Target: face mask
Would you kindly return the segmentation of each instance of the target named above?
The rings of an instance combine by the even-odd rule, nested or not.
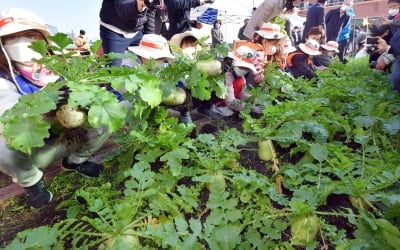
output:
[[[47,85],[49,83],[57,81],[60,78],[52,72],[48,70],[44,67],[40,65],[40,69],[35,70],[34,68],[36,67],[32,66],[29,66],[21,64],[16,64],[16,68],[21,75],[26,79],[38,86],[43,87]]]
[[[194,59],[194,57],[196,53],[196,48],[194,47],[188,47],[182,50],[182,51],[184,55],[190,59]]]
[[[333,51],[329,52],[328,51],[328,56],[332,58],[335,56],[335,52],[331,52]]]
[[[234,69],[235,74],[239,77],[242,77],[246,75],[249,71],[248,69],[243,69],[235,66]]]
[[[270,51],[269,51],[268,55],[274,55],[277,51],[277,47],[275,45],[271,45],[270,47]]]
[[[4,45],[4,47],[11,60],[14,61],[24,63],[30,63],[32,62],[32,58],[39,59],[41,58],[41,55],[38,53],[27,47],[30,46],[31,42],[36,41],[36,39],[29,38],[25,37],[15,37],[17,38],[8,39]]]
[[[161,68],[166,68],[169,64],[167,61],[163,60],[156,60],[155,62],[157,67],[163,69]]]
[[[399,13],[399,9],[389,9],[388,14],[390,16],[395,16]]]
[[[346,5],[342,5],[341,8],[341,9],[343,12],[347,12],[350,8],[350,7]]]

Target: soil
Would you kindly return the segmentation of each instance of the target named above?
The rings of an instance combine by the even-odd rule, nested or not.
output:
[[[55,210],[61,199],[54,201],[40,209],[33,209],[25,206],[25,198],[15,196],[5,200],[0,200],[0,247],[6,246],[16,235],[19,232],[29,228],[33,228],[45,225],[51,225],[65,218],[65,211]],[[257,143],[250,143],[243,147],[240,153],[240,163],[243,167],[254,170],[268,178],[273,177],[272,163],[263,161],[259,159],[257,151]],[[235,128],[241,131],[242,119],[237,115],[217,120],[209,120],[200,115],[195,113],[193,117],[197,126],[196,133],[216,133],[218,130],[228,128]],[[350,208],[352,207],[346,195],[332,195],[328,197],[327,204],[318,210],[333,212],[340,208]],[[345,217],[324,216],[328,223],[336,225],[338,229],[345,229],[347,237],[353,238],[354,229]],[[210,212],[205,205],[208,199],[209,192],[205,187],[199,195],[199,207],[203,212],[197,216],[204,222]],[[110,141],[105,144],[94,158],[94,161],[100,162],[105,153],[107,153],[114,144]],[[288,158],[290,148],[281,148],[275,144],[276,150],[282,160],[294,160]],[[11,178],[5,175],[0,172],[0,188],[11,185]],[[291,192],[283,187],[283,193],[290,198]],[[286,230],[283,234],[283,239],[290,237],[290,232]],[[190,185],[191,180],[181,180],[182,184]],[[273,202],[274,206],[279,209],[281,207]]]

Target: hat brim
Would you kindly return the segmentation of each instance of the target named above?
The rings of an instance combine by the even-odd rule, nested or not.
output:
[[[299,44],[299,48],[305,53],[309,55],[320,55],[321,53],[320,51],[316,50],[309,49],[305,44]]]
[[[325,45],[321,45],[321,47],[328,51],[333,51],[337,53],[339,52],[339,50],[335,48]]]
[[[170,60],[173,60],[175,57],[168,51],[162,51],[155,54],[154,51],[149,51],[151,50],[144,49],[138,46],[130,46],[132,47],[128,47],[128,50],[142,57],[149,59],[155,59],[166,58]]]
[[[179,33],[174,35],[170,40],[170,44],[171,43],[176,46],[179,47],[181,46],[181,43],[184,38],[192,36],[193,37],[198,40],[200,39],[200,35],[196,32],[191,30],[192,31],[187,31],[183,33]]]
[[[265,39],[272,40],[285,38],[286,36],[285,34],[278,32],[268,32],[259,30],[257,31],[256,32],[256,33]]]
[[[283,50],[283,53],[288,54],[293,52],[297,50],[295,47],[292,46]]]
[[[31,30],[35,30],[40,32],[46,37],[51,34],[50,33],[49,30],[43,28],[37,27],[27,26],[29,25],[18,24],[20,25],[12,25],[12,27],[8,28],[7,27],[3,28],[0,32],[0,37],[1,37],[13,34],[24,31]]]
[[[233,59],[233,66],[242,67],[246,68],[250,70],[255,73],[257,71],[252,63],[248,63],[243,61],[239,58],[235,56],[234,55],[231,51],[230,53],[229,51],[228,56],[229,57]]]

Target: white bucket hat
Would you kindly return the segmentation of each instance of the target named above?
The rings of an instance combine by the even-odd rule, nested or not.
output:
[[[36,30],[42,33],[45,37],[50,34],[49,30],[44,21],[44,20],[34,13],[30,11],[22,9],[16,8],[9,8],[1,11],[0,16],[0,37],[1,37],[19,32],[29,30]]]
[[[319,55],[322,53],[319,50],[319,44],[316,40],[310,39],[305,42],[307,43],[301,43],[299,44],[299,48],[305,53],[309,55]]]
[[[321,47],[328,51],[334,51],[338,53],[339,52],[338,48],[339,46],[337,42],[333,41],[329,41],[325,44],[321,45]]]
[[[159,59],[161,58],[174,59],[174,57],[171,53],[166,39],[160,35],[152,34],[145,34],[147,35],[143,35],[142,39],[139,45],[140,46],[133,46],[128,48],[130,51],[142,57],[149,59]]]
[[[293,52],[297,50],[293,45],[292,47],[292,42],[291,40],[287,38],[284,42],[283,45],[283,53],[288,54]]]
[[[174,44],[175,46],[180,47],[181,45],[181,43],[184,38],[192,36],[193,37],[197,40],[199,40],[201,37],[200,33],[198,29],[191,29],[193,30],[184,31],[186,32],[176,34],[170,39],[170,43]]]
[[[281,29],[279,25],[278,24],[270,23],[264,23],[261,28],[257,31],[255,32],[258,34],[262,37],[266,39],[271,39],[269,40],[276,39],[281,39],[287,36],[281,32]]]
[[[233,64],[233,66],[242,67],[244,67],[254,72],[256,72],[256,70],[253,64],[253,61],[255,57],[255,51],[250,48],[247,46],[240,46],[233,52],[229,52],[228,56],[234,59]]]

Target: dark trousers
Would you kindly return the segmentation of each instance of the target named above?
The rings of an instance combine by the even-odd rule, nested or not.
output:
[[[338,51],[339,49],[339,55],[338,53],[339,58],[342,63],[346,63],[348,61],[345,58],[346,53],[347,49],[347,44],[348,46],[349,39],[346,39],[338,42],[339,46]]]
[[[133,38],[126,38],[122,35],[114,32],[102,26],[100,26],[100,37],[102,41],[103,51],[104,49],[104,54],[107,54],[111,52],[116,53],[124,54],[128,47],[131,46],[138,46],[142,38],[143,34],[140,30]],[[114,66],[120,66],[123,60],[119,59],[115,59],[117,60],[113,60],[111,64]]]
[[[390,77],[389,81],[398,92],[400,92],[400,60],[397,60],[395,63],[394,68]]]

